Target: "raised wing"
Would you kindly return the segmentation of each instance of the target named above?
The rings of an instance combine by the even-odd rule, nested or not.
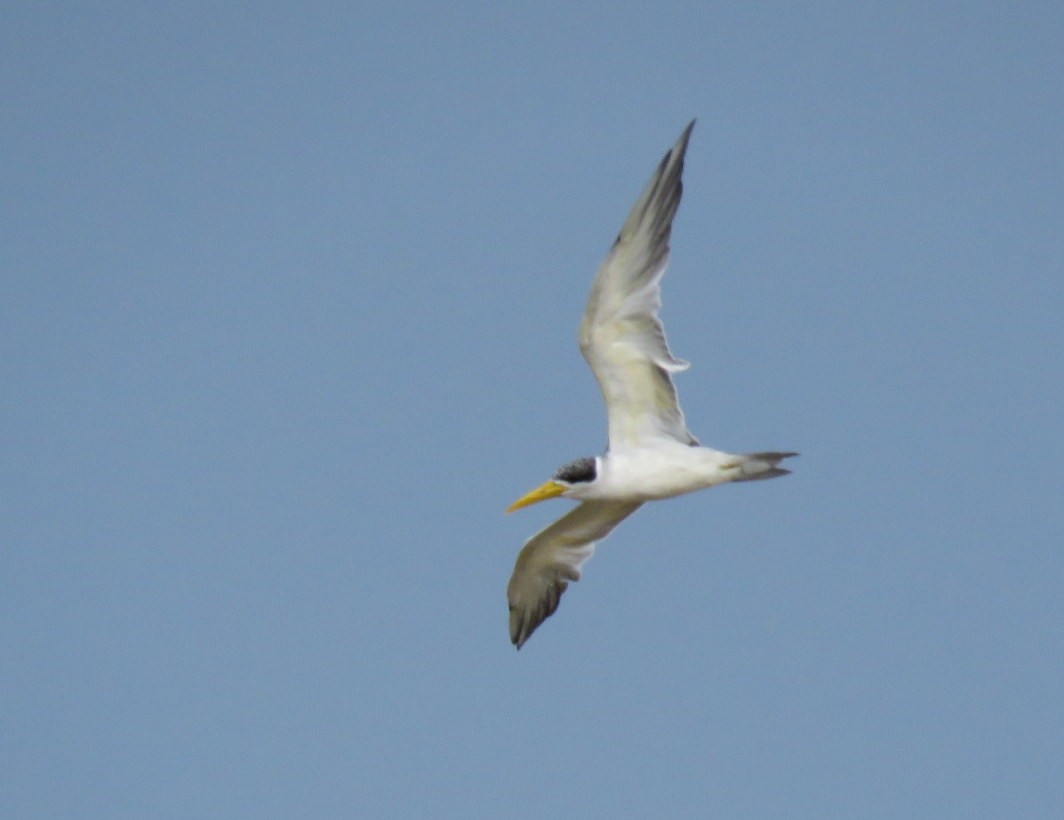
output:
[[[509,624],[511,640],[519,649],[541,623],[555,612],[569,581],[579,581],[581,565],[594,553],[594,542],[603,538],[619,523],[642,505],[638,502],[585,501],[527,541],[518,556],[507,590],[510,614]]]
[[[611,249],[596,273],[579,333],[580,348],[598,381],[607,409],[610,446],[633,444],[647,439],[667,437],[689,444],[699,443],[686,428],[670,374],[685,369],[689,364],[671,355],[658,313],[661,304],[660,283],[668,262],[671,225],[682,195],[681,175],[688,141],[695,121],[690,122],[675,145],[664,157],[631,211]]]

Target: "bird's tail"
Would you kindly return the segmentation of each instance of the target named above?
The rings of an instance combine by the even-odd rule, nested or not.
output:
[[[786,475],[792,471],[778,466],[780,460],[799,455],[794,452],[761,452],[745,454],[739,457],[734,466],[739,467],[740,473],[733,481],[761,480]]]

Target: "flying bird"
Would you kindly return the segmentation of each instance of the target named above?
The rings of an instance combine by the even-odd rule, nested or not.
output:
[[[695,121],[691,122],[660,162],[595,275],[579,331],[579,346],[599,385],[607,410],[608,446],[602,455],[577,459],[560,467],[549,480],[515,501],[506,512],[556,497],[578,500],[579,505],[528,540],[519,554],[508,587],[510,639],[519,650],[541,623],[554,613],[570,581],[579,581],[582,565],[592,556],[595,544],[647,501],[663,499],[730,482],[767,479],[790,473],[778,464],[796,452],[733,454],[705,447],[687,429],[671,376],[689,365],[671,354],[658,312],[661,305],[660,283],[668,261],[671,226],[681,198],[684,157]]]

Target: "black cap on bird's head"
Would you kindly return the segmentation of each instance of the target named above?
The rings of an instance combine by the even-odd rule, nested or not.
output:
[[[598,459],[594,457],[584,457],[570,462],[560,467],[548,481],[525,495],[509,506],[508,512],[536,503],[563,495],[574,485],[593,481],[597,478],[598,464]]]
[[[584,457],[570,462],[559,468],[552,476],[552,480],[569,485],[593,481],[597,476],[597,459],[593,457]]]

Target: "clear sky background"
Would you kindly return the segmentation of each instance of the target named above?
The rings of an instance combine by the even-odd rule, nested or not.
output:
[[[6,4],[1,14],[0,307],[0,616],[0,813],[5,817],[896,817],[1064,817],[1064,48],[1061,3],[612,3]],[[722,450],[799,449],[789,478],[717,489],[644,508],[603,543],[560,608],[518,654],[508,642],[505,585],[521,543],[570,504],[559,500],[505,517],[505,506],[569,459],[598,452],[606,439],[601,400],[574,339],[593,272],[658,159],[696,116],[662,311],[674,352],[694,365],[676,380],[692,431]]]

